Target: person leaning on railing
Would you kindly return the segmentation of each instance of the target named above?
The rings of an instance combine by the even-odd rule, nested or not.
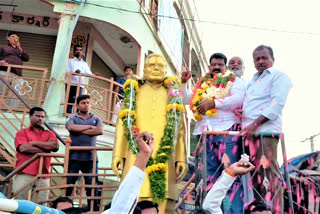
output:
[[[115,123],[117,122],[118,114],[120,113],[121,109],[121,105],[123,98],[124,92],[122,87],[116,86],[115,90],[116,94],[118,93],[119,95],[117,97],[117,103],[116,103],[114,111],[112,116],[111,121]],[[127,66],[124,68],[124,72],[125,76],[120,78],[117,82],[118,83],[122,85],[127,81],[125,80],[131,79],[132,75],[133,75],[133,71],[131,67],[129,66]]]
[[[134,164],[130,169],[127,175],[120,185],[113,198],[111,204],[111,208],[103,212],[102,214],[111,214],[115,213],[124,214],[132,214],[137,204],[140,192],[141,187],[145,179],[145,171],[147,163],[154,149],[154,135],[147,132],[142,132],[137,136],[136,141],[139,149],[139,153],[136,160]]]
[[[46,113],[42,108],[38,107],[34,107],[30,109],[29,117],[30,115],[30,126],[17,132],[15,139],[16,155],[16,168],[17,168],[34,155],[38,153],[46,153],[55,152],[59,150],[59,145],[57,139],[55,135],[52,131],[43,129],[43,126],[45,118]],[[13,181],[13,193],[19,192],[22,187],[31,182],[38,174],[40,166],[40,157],[31,163],[18,174],[15,175]],[[34,187],[37,181],[37,180],[30,184],[19,193],[15,197],[15,199],[27,199],[28,191]],[[51,157],[44,157],[43,159],[42,174],[49,174],[49,169],[51,162]],[[47,201],[49,194],[49,190],[44,190],[39,192],[39,201]],[[50,187],[50,179],[47,177],[40,177],[40,187]],[[32,201],[36,201],[33,195]]]
[[[292,84],[288,76],[273,66],[274,60],[273,51],[271,47],[263,45],[259,45],[253,52],[254,63],[257,70],[252,79],[248,84],[242,110],[235,110],[235,113],[242,118],[242,129],[241,134],[246,140],[245,144],[250,146],[250,156],[253,162],[256,167],[255,172],[252,177],[252,184],[254,188],[254,196],[257,201],[268,202],[273,203],[273,211],[278,214],[283,212],[283,201],[281,188],[282,184],[282,180],[277,159],[277,149],[279,138],[264,136],[260,138],[252,135],[254,133],[282,133],[282,110],[286,102],[287,97],[292,86]]]
[[[6,45],[1,45],[0,48],[0,76],[4,77],[7,73],[7,67],[9,64],[14,65],[23,65],[23,61],[29,61],[29,56],[25,50],[21,48],[20,39],[18,33],[14,32],[8,32],[7,41],[8,39],[8,44]],[[16,68],[12,67],[10,73],[10,77],[22,76],[22,69],[20,68]],[[9,100],[9,106],[13,108],[17,107],[17,101],[15,100]],[[0,95],[2,95],[2,92],[4,84],[1,80],[0,82]],[[17,82],[22,80],[20,78],[15,81],[14,88],[16,84],[17,86]],[[12,81],[13,80],[10,80],[10,85]]]
[[[82,46],[78,45],[76,45],[73,50],[74,58],[69,59],[67,68],[66,77],[69,77],[69,72],[74,72],[78,74],[82,73],[83,74],[88,74],[92,75],[92,73],[88,65],[82,58]],[[79,90],[79,95],[82,95],[84,86],[83,85],[85,82],[85,77],[83,76],[79,77],[78,75],[72,75],[71,77],[70,84],[70,88],[68,98],[68,103],[74,104],[76,99],[77,93],[78,85],[80,82]],[[67,105],[67,113],[72,113],[73,105]],[[66,86],[66,93],[67,91],[67,84]],[[80,81],[79,80],[80,77]]]

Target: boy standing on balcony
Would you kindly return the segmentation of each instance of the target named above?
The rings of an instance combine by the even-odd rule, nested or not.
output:
[[[85,146],[96,147],[96,142],[97,136],[103,134],[103,125],[101,119],[91,113],[89,113],[90,109],[90,95],[79,95],[76,101],[76,105],[79,111],[78,113],[69,117],[66,123],[66,127],[70,134],[72,142],[71,146]],[[68,173],[79,173],[80,170],[83,173],[93,173],[93,164],[94,155],[93,151],[79,151],[75,150],[70,152],[68,171]],[[75,184],[79,176],[70,176],[66,179],[68,184]],[[92,176],[85,176],[85,185],[92,185]],[[67,196],[71,196],[74,187],[68,187],[66,194]],[[87,197],[91,197],[91,188],[86,188]],[[96,211],[97,207],[97,202],[95,199],[94,208]],[[90,210],[90,200],[88,200],[88,206]],[[96,174],[98,170],[96,165]]]
[[[88,65],[82,58],[82,46],[76,45],[73,50],[74,58],[69,59],[68,61],[68,65],[66,75],[66,77],[68,77],[70,72],[74,72],[80,74],[80,73],[84,74],[88,74],[92,75],[92,73]],[[77,75],[72,75],[70,82],[71,82],[68,100],[68,103],[72,103],[73,104],[75,101],[78,84],[80,84],[79,93],[79,95],[82,95],[83,91],[85,77],[81,76],[80,83],[79,80],[79,76]],[[67,113],[72,113],[72,109],[73,105],[69,105],[67,107]],[[67,84],[66,86],[66,93],[67,91]]]
[[[25,162],[29,160],[33,156],[38,153],[44,153],[55,152],[59,150],[59,145],[57,139],[55,135],[52,131],[43,129],[43,125],[45,118],[45,111],[39,107],[35,107],[30,110],[30,126],[17,132],[15,139],[16,155],[16,169]],[[13,180],[13,192],[16,193],[24,186],[29,183],[30,184],[16,195],[14,199],[27,199],[28,194],[29,190],[33,188],[37,181],[30,183],[34,178],[38,175],[40,164],[40,158],[37,158],[20,172],[19,174],[16,174]],[[44,157],[43,162],[42,174],[49,174],[49,170],[51,162],[51,157]],[[39,191],[39,201],[47,201],[49,194],[49,190]],[[47,177],[41,177],[40,180],[40,187],[50,187],[50,179]],[[32,201],[34,201],[34,195]]]

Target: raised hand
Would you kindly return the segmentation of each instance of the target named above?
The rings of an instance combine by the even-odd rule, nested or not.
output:
[[[240,161],[233,163],[229,168],[231,173],[236,176],[242,175],[246,174],[251,171],[255,168],[255,166],[249,162],[245,162]]]
[[[186,83],[191,77],[191,71],[183,71],[181,74],[181,83]]]
[[[149,159],[153,152],[154,148],[154,135],[147,132],[142,132],[137,136],[136,141],[137,144],[139,149],[139,153],[136,160],[134,165],[143,171],[145,170],[147,163]]]
[[[139,149],[139,155],[146,155],[148,159],[151,155],[154,149],[154,138],[153,134],[151,134],[147,132],[142,132],[137,136],[136,141],[137,144]]]

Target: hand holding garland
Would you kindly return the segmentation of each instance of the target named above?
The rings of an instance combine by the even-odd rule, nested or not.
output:
[[[193,94],[191,98],[190,109],[194,114],[195,119],[198,121],[202,119],[202,115],[212,116],[216,116],[217,112],[214,99],[218,96],[218,98],[222,98],[228,94],[232,86],[233,81],[235,80],[235,76],[231,71],[225,71],[227,72],[215,74],[213,79],[209,72],[200,79],[193,90]],[[216,90],[211,89],[215,88]]]
[[[200,114],[204,115],[208,110],[216,108],[215,107],[215,101],[213,100],[203,100],[203,102],[202,100],[198,106],[197,105],[197,110]]]

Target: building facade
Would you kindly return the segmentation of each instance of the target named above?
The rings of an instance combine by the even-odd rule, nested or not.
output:
[[[19,33],[21,45],[30,54],[30,60],[25,62],[22,77],[25,82],[20,87],[19,95],[31,106],[43,106],[47,113],[47,121],[63,139],[69,137],[64,125],[67,117],[66,108],[67,104],[66,91],[70,85],[66,76],[67,60],[73,56],[72,49],[73,45],[81,45],[83,49],[83,58],[88,64],[92,72],[96,76],[89,78],[83,86],[85,93],[90,94],[92,98],[92,112],[102,118],[104,125],[104,135],[98,137],[98,146],[107,147],[113,147],[115,125],[111,120],[117,100],[114,90],[117,79],[124,75],[123,70],[126,65],[133,67],[134,73],[142,77],[144,61],[148,54],[153,53],[162,54],[168,61],[168,76],[179,76],[182,70],[191,70],[194,83],[208,70],[207,63],[196,24],[198,17],[195,5],[190,1],[176,0],[134,0],[104,1],[88,0],[84,1],[32,0],[3,0],[0,10],[0,44],[7,44],[6,36],[9,31],[15,31]],[[2,127],[7,127],[0,131],[1,136],[0,140],[12,158],[8,164],[12,166],[14,162],[14,136],[18,129],[28,126],[27,110],[21,100],[18,108],[8,111],[7,100],[12,99],[19,99],[12,95],[1,95],[0,122]],[[100,155],[99,159],[101,163],[110,167],[111,161],[111,155]],[[61,145],[59,153],[64,154],[64,149]],[[186,118],[186,123],[189,124],[190,119]]]

